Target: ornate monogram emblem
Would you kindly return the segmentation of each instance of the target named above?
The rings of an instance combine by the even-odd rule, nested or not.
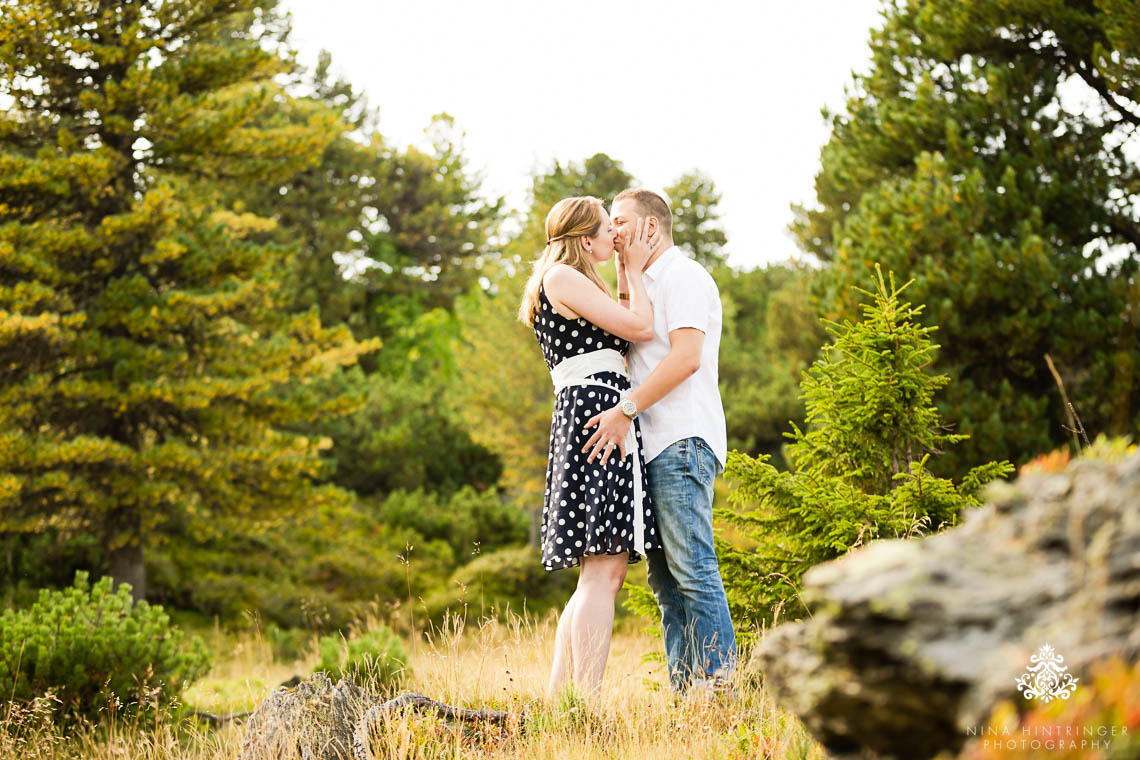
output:
[[[1068,667],[1061,664],[1065,659],[1046,643],[1030,659],[1032,663],[1027,670],[1016,682],[1018,688],[1026,699],[1040,698],[1043,702],[1050,702],[1055,698],[1068,699],[1079,680],[1066,673]]]

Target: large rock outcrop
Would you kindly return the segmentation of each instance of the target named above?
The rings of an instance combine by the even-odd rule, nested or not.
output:
[[[1059,473],[1026,475],[1015,482],[991,485],[985,506],[969,513],[958,527],[921,539],[879,541],[806,573],[804,595],[813,615],[808,620],[774,627],[762,640],[755,654],[767,688],[780,704],[794,711],[829,752],[838,757],[927,758],[962,746],[970,729],[985,723],[993,706],[1002,698],[1025,699],[1016,686],[1041,648],[1049,644],[1063,659],[1064,674],[1080,678],[1091,661],[1116,653],[1132,660],[1140,653],[1140,455],[1114,464],[1081,459]]]

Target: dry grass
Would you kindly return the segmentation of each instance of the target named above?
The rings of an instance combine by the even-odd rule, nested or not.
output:
[[[553,705],[544,700],[556,619],[553,614],[538,622],[519,619],[450,626],[412,648],[412,676],[406,688],[461,707],[511,710],[521,717],[506,727],[462,731],[435,718],[408,713],[393,716],[374,737],[374,754],[386,758],[541,758],[545,760],[603,758],[768,758],[823,759],[823,754],[792,716],[778,709],[757,686],[738,674],[739,697],[733,700],[703,697],[675,698],[667,688],[663,666],[644,657],[661,649],[659,641],[637,630],[638,621],[628,621],[615,636],[601,698],[587,701],[570,693]],[[239,721],[216,730],[196,726],[190,718],[176,721],[142,717],[127,725],[107,719],[100,728],[65,732],[50,724],[50,704],[25,711],[7,707],[6,731],[0,730],[0,760],[125,759],[236,758],[243,732]],[[296,673],[309,673],[318,659],[315,651],[297,662],[275,663],[269,645],[254,632],[233,636],[215,630],[212,641],[218,662],[210,674],[183,695],[187,706],[211,712],[232,712],[253,708],[278,684]]]

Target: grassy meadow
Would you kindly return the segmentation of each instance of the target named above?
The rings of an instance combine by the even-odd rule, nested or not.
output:
[[[661,650],[660,641],[639,628],[644,622],[630,617],[619,621],[600,698],[592,701],[568,695],[554,704],[544,698],[557,618],[553,612],[539,620],[518,617],[451,624],[411,648],[411,675],[401,691],[415,691],[460,707],[510,710],[520,717],[502,728],[489,726],[470,731],[436,718],[410,712],[392,717],[374,738],[374,755],[387,758],[630,758],[781,758],[809,760],[825,757],[794,716],[777,708],[758,685],[738,675],[739,697],[733,700],[704,696],[674,697],[667,687],[663,664],[651,655]],[[243,731],[240,718],[213,729],[189,714],[193,709],[219,715],[252,710],[279,684],[298,674],[307,675],[320,660],[313,646],[298,660],[278,661],[268,640],[252,624],[248,631],[228,632],[216,627],[200,631],[216,654],[212,671],[184,692],[178,719],[147,717],[151,712],[126,722],[109,717],[99,727],[68,729],[52,725],[46,704],[26,711],[9,706],[3,718],[8,731],[0,731],[0,760],[83,758],[87,760],[153,760],[234,758],[239,756]]]

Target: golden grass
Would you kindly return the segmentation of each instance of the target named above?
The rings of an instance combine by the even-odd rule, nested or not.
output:
[[[600,698],[589,700],[568,694],[552,705],[543,699],[550,665],[556,616],[552,614],[538,622],[516,618],[450,625],[411,647],[411,676],[405,688],[460,707],[513,711],[520,717],[503,728],[485,727],[470,732],[428,716],[406,713],[392,716],[373,737],[373,752],[377,758],[541,758],[545,760],[611,758],[758,758],[822,760],[823,754],[794,717],[778,709],[758,686],[737,674],[738,697],[732,700],[703,696],[675,698],[667,687],[663,665],[645,657],[661,649],[660,641],[636,629],[640,621],[624,621],[615,636]],[[199,726],[190,719],[139,718],[126,725],[105,719],[99,728],[65,732],[52,726],[42,705],[38,712],[7,708],[6,731],[0,731],[0,760],[127,759],[153,760],[235,758],[239,755],[242,733],[240,720],[215,730]],[[188,707],[218,714],[254,708],[278,684],[295,674],[309,674],[319,658],[314,650],[297,662],[274,662],[270,647],[255,631],[235,635],[216,630],[210,638],[218,661],[209,675],[189,688],[182,698]]]

